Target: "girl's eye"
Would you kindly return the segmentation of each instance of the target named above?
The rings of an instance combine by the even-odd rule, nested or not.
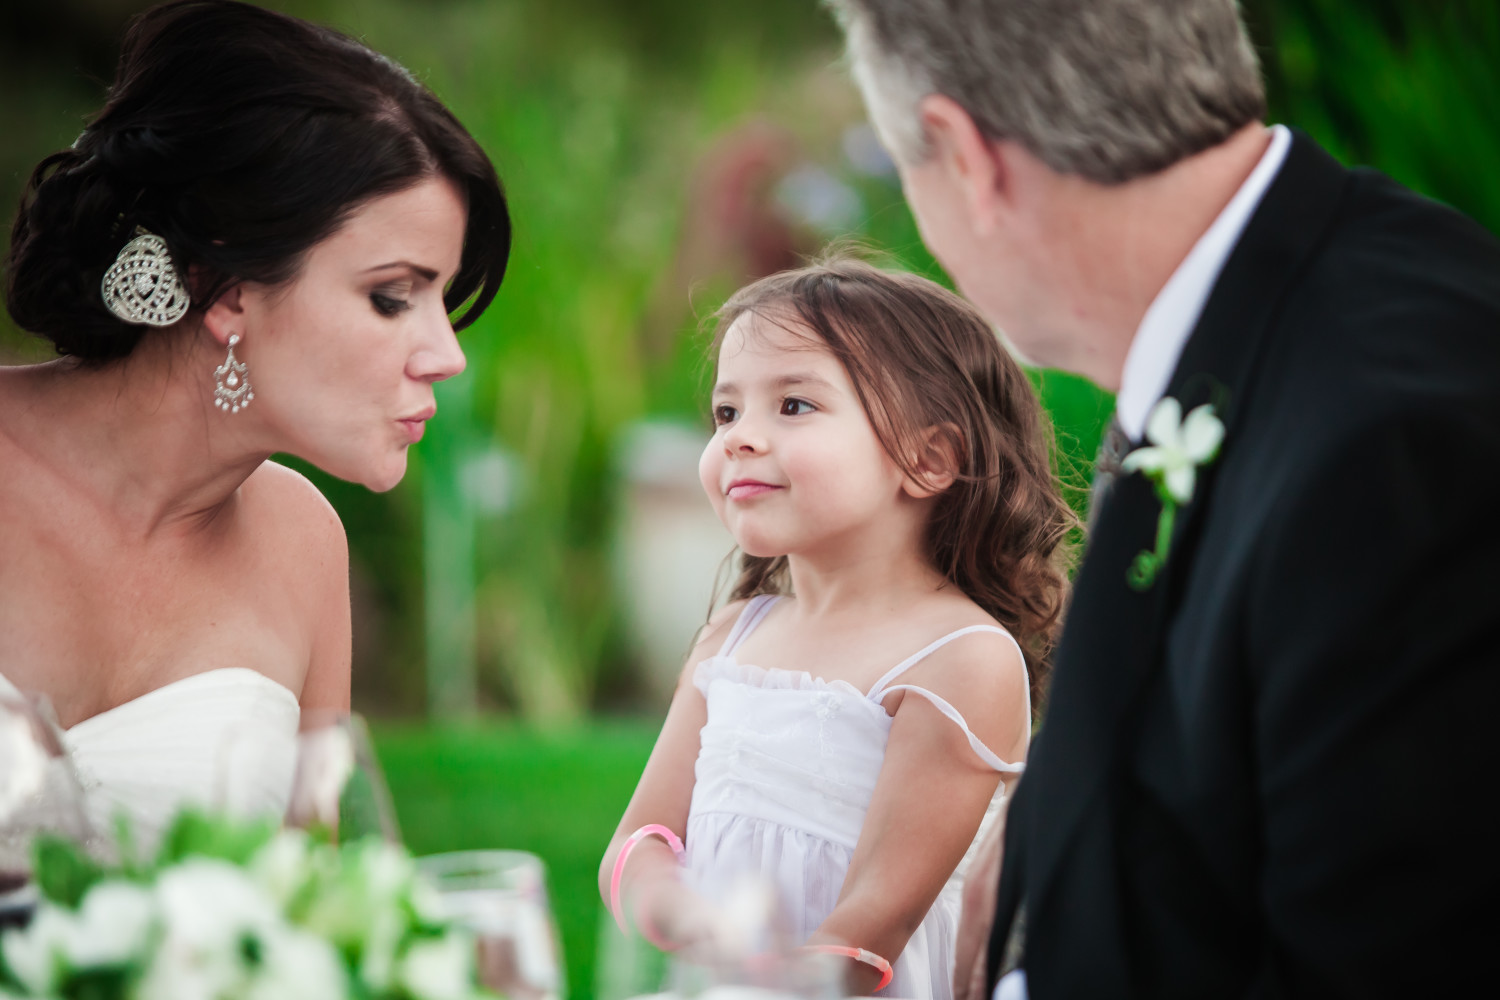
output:
[[[393,317],[410,308],[410,302],[378,292],[373,292],[370,296],[371,303],[377,313],[385,317]]]
[[[721,426],[731,422],[737,418],[738,412],[734,407],[726,404],[722,404],[714,408],[713,413],[715,424]]]
[[[782,401],[780,413],[787,416],[803,415],[815,411],[815,407],[810,403],[804,400],[788,397]]]

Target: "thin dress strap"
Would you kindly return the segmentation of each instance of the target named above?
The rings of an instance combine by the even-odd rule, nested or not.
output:
[[[761,594],[751,598],[747,603],[717,655],[722,656],[732,656],[738,648],[743,643],[769,612],[781,595]]]
[[[976,625],[956,630],[934,641],[893,668],[871,688],[868,697],[878,704],[893,692],[904,691],[919,695],[929,701],[945,716],[961,728],[974,752],[989,766],[1002,773],[1021,773],[1024,769],[1024,763],[1010,763],[1003,760],[975,736],[960,712],[945,699],[931,691],[916,685],[892,683],[912,667],[949,642],[971,633],[988,632],[999,634],[1009,639],[1020,657],[1024,671],[1025,657],[1014,637],[1007,631],[996,626]],[[1026,684],[1026,720],[1030,720],[1029,678]]]

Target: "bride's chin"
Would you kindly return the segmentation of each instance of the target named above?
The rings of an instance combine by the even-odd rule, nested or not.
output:
[[[404,477],[408,466],[406,450],[404,446],[396,450],[362,456],[351,456],[337,468],[314,462],[326,472],[344,481],[359,484],[376,493],[387,492],[399,484]]]
[[[387,463],[379,472],[361,480],[362,484],[373,492],[382,493],[389,491],[399,484],[404,477],[407,467],[406,455],[403,448],[398,461]]]

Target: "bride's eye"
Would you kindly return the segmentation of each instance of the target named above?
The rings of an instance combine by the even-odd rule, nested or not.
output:
[[[792,397],[787,397],[782,402],[780,410],[781,415],[791,416],[802,415],[813,412],[817,409],[810,402]]]
[[[713,415],[715,424],[721,426],[731,422],[738,417],[738,411],[732,406],[726,404],[722,404],[715,407],[713,411]]]
[[[393,317],[410,308],[409,302],[378,291],[370,293],[370,300],[376,312],[385,317]]]

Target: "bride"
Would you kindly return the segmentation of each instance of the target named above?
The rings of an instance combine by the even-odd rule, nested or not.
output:
[[[0,672],[10,685],[51,699],[101,829],[122,809],[147,843],[183,802],[280,813],[288,797],[300,714],[347,710],[351,683],[347,540],[335,512],[308,480],[268,459],[283,451],[378,492],[394,487],[435,408],[432,384],[460,373],[466,361],[453,332],[473,321],[498,291],[509,251],[510,225],[504,196],[485,153],[440,102],[398,65],[335,31],[230,0],[186,0],[159,5],[132,23],[105,106],[72,147],[38,165],[14,223],[6,266],[6,303],[17,325],[51,341],[61,357],[48,363],[0,369]]]

